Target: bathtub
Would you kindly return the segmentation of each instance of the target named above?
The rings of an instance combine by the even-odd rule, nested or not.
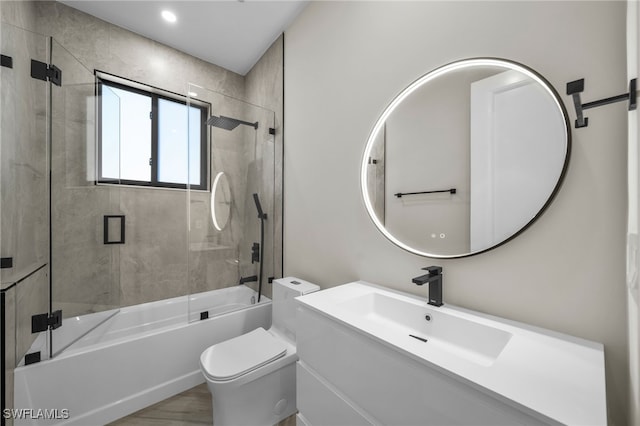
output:
[[[103,425],[205,382],[199,367],[199,355],[209,346],[250,331],[258,327],[268,328],[271,323],[271,302],[262,295],[260,303],[254,304],[257,294],[247,286],[241,286],[122,308],[83,337],[74,342],[52,359],[15,369],[15,397],[14,404],[16,409],[34,409],[26,416],[39,418],[16,419],[14,425]],[[67,335],[73,335],[73,327],[82,327],[82,320],[95,321],[90,314],[63,321],[63,326],[54,332],[62,331],[67,326]],[[202,311],[207,311],[210,317],[205,320],[199,320]],[[37,409],[50,410],[43,414]],[[49,420],[43,417],[58,417]]]

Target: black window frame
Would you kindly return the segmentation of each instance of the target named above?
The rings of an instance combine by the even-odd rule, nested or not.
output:
[[[187,96],[178,94],[96,70],[97,120],[97,154],[98,158],[96,184],[102,184],[179,189],[208,190],[210,177],[208,165],[209,140],[206,122],[212,104],[201,101],[187,102]],[[102,175],[102,89],[103,85],[151,97],[151,180],[145,181],[107,178]],[[200,184],[162,182],[158,180],[158,167],[159,161],[158,142],[159,117],[158,108],[159,98],[187,106],[196,108],[200,110],[202,119],[200,125]],[[127,85],[123,81],[132,84]]]

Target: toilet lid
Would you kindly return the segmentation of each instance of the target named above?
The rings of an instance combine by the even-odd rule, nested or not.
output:
[[[201,366],[206,376],[213,380],[231,380],[284,356],[286,352],[286,346],[263,328],[258,328],[250,332],[212,346],[205,350],[200,357]]]

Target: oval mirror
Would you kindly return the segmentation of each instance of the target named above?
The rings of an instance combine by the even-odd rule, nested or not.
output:
[[[402,248],[418,255],[436,258],[453,258],[474,255],[496,247],[512,239],[533,223],[550,203],[560,186],[568,164],[571,145],[568,117],[564,106],[555,90],[542,76],[522,65],[501,59],[477,58],[454,62],[427,73],[404,90],[390,103],[376,123],[368,139],[361,164],[361,187],[365,206],[375,225],[387,238]]]
[[[230,216],[231,204],[231,195],[228,180],[224,172],[219,172],[214,179],[211,194],[211,214],[213,223],[216,230],[221,231],[224,229],[228,222]]]

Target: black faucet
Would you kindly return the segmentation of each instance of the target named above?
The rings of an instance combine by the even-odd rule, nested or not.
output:
[[[443,305],[442,297],[443,293],[442,268],[438,266],[431,266],[429,267],[421,268],[429,273],[412,279],[412,282],[420,286],[429,283],[429,299],[428,304],[439,307]]]
[[[249,282],[256,282],[258,281],[258,277],[255,275],[247,277],[240,277],[239,283],[240,285]]]

